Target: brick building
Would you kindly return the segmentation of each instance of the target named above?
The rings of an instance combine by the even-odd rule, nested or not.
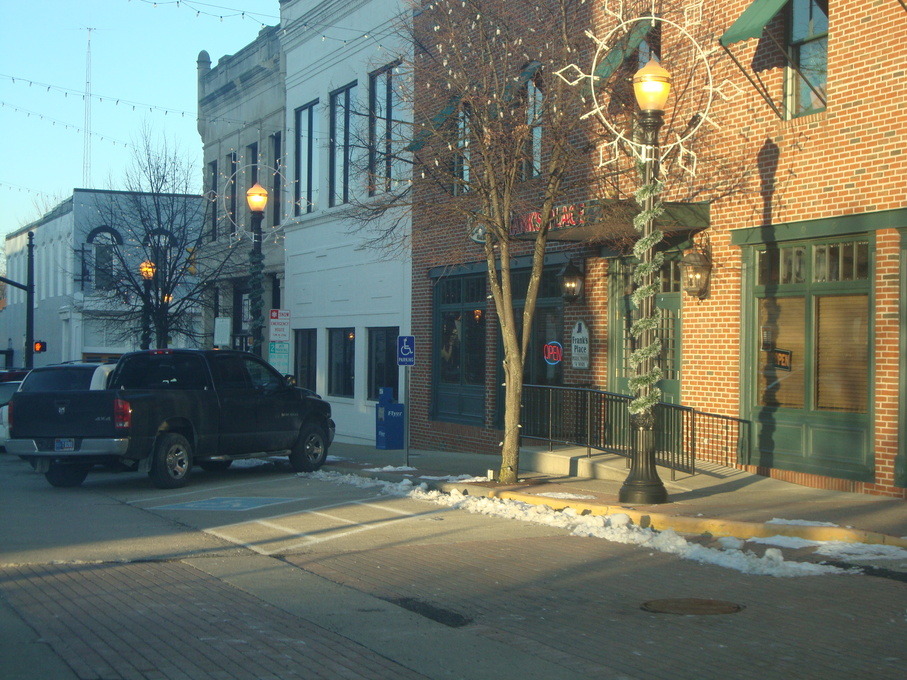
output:
[[[907,216],[904,91],[907,11],[902,3],[812,0],[734,0],[712,9],[697,1],[656,3],[659,30],[635,31],[652,2],[598,3],[570,25],[578,37],[587,26],[596,38],[573,56],[578,71],[592,73],[612,102],[623,77],[655,55],[674,75],[674,93],[666,109],[662,163],[670,209],[663,221],[665,262],[659,295],[664,400],[739,421],[743,434],[734,464],[760,473],[811,486],[907,497],[904,317]],[[437,156],[457,173],[462,189],[440,192],[432,174],[414,174],[412,319],[422,359],[412,371],[412,445],[496,453],[502,437],[502,353],[481,240],[467,238],[475,230],[442,205],[472,200],[463,185],[481,180],[481,169],[468,170],[469,139],[477,139],[462,103],[419,88],[432,74],[416,69],[417,119],[460,131]],[[627,394],[627,318],[634,314],[627,301],[626,200],[632,176],[599,163],[613,147],[603,141],[591,145],[557,207],[569,228],[551,230],[525,375],[526,383],[590,387]],[[527,155],[539,154],[539,173],[526,175],[511,209],[515,233],[539,211],[551,137],[542,122],[537,151],[529,140]],[[693,254],[708,264],[708,287],[694,296],[683,291],[683,257]],[[567,301],[559,294],[557,272],[568,263],[580,266],[586,288],[581,300]],[[545,73],[569,64],[542,63],[527,77],[514,77],[515,86],[527,90],[521,105],[531,109],[535,85],[547,97]],[[574,361],[570,340],[579,321],[588,329],[589,360]],[[515,244],[511,261],[518,278],[527,275],[532,240]],[[556,340],[565,349],[561,363],[545,362],[541,347]],[[633,122],[623,129],[613,104],[605,113],[633,147]],[[430,50],[438,22],[415,22]],[[685,127],[696,127],[696,138],[671,150],[671,141],[685,136]],[[529,44],[539,27],[528,19],[521,24]],[[514,57],[513,73],[528,73],[527,61]],[[615,206],[591,219],[590,206]],[[577,123],[577,128],[599,125],[593,115]],[[632,166],[633,158],[624,153],[616,167]],[[580,179],[600,185],[584,192]],[[423,165],[431,155],[420,149]]]

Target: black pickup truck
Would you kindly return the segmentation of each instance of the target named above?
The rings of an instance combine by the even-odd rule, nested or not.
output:
[[[205,470],[224,470],[236,459],[287,453],[293,470],[301,472],[315,471],[323,464],[335,431],[330,405],[313,393],[293,386],[267,363],[248,353],[235,351],[165,349],[124,354],[109,377],[106,390],[62,391],[20,391],[14,395],[9,407],[10,437],[6,445],[7,451],[31,463],[54,486],[66,487],[79,486],[93,467],[101,463],[109,468],[147,472],[153,484],[161,489],[184,486],[195,463]]]

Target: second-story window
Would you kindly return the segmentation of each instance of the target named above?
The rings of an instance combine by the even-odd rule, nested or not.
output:
[[[256,142],[246,146],[246,163],[248,167],[249,186],[252,186],[259,181],[259,144]]]
[[[219,184],[218,177],[218,164],[216,159],[208,163],[208,195],[209,203],[208,207],[209,233],[211,241],[215,241],[218,236],[218,188]]]
[[[356,81],[330,93],[330,101],[329,178],[329,201],[331,206],[348,203],[350,199],[350,167],[352,158],[354,101]]]
[[[271,183],[272,197],[271,204],[271,213],[272,225],[276,226],[280,224],[281,213],[282,209],[282,177],[281,173],[282,157],[282,136],[279,131],[270,136],[271,148],[272,181]]]
[[[117,232],[106,227],[102,227],[92,232],[89,236],[89,242],[91,247],[92,263],[91,272],[95,290],[104,291],[112,289],[115,285],[116,251],[118,245],[122,244],[122,239]]]
[[[371,74],[369,84],[369,191],[370,195],[391,190],[395,182],[399,180],[400,170],[394,158],[395,118],[398,114],[398,99],[395,93],[394,72],[397,63],[386,66]]]
[[[471,138],[470,113],[468,107],[461,106],[453,122],[452,146],[454,151],[451,170],[452,178],[452,194],[461,196],[469,191],[471,176]]]
[[[789,29],[788,43],[791,67],[789,75],[787,97],[789,118],[817,112],[825,109],[826,103],[828,32],[828,0],[790,0]]]
[[[294,214],[299,215],[313,212],[317,208],[319,180],[319,162],[317,140],[318,135],[317,116],[317,106],[320,101],[316,99],[295,110],[296,144],[296,154],[295,173],[296,179],[294,199]]]
[[[226,159],[229,172],[228,184],[227,188],[228,194],[228,216],[231,223],[230,228],[231,234],[236,233],[237,229],[236,219],[237,215],[236,211],[237,207],[237,180],[236,176],[238,164],[237,163],[237,153],[231,152]]]
[[[542,125],[543,97],[542,91],[534,81],[530,80],[526,85],[526,121],[529,131],[526,142],[523,178],[528,179],[541,175],[542,139],[543,129]]]

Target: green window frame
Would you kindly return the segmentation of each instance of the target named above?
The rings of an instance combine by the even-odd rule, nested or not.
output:
[[[787,44],[791,66],[788,70],[787,85],[787,113],[790,118],[816,113],[826,109],[828,41],[828,0],[790,0],[788,12],[788,33]]]
[[[831,412],[868,413],[871,406],[870,366],[871,362],[871,262],[872,242],[868,236],[850,236],[843,238],[767,245],[755,248],[756,279],[755,284],[757,339],[761,356],[753,364],[757,373],[754,399],[757,407],[800,409],[809,412]]]

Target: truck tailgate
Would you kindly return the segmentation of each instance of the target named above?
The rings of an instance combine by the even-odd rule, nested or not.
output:
[[[91,391],[19,392],[15,394],[11,403],[12,411],[11,438],[69,437],[78,438],[102,438],[115,436],[113,403],[116,396],[116,390],[93,390]]]

